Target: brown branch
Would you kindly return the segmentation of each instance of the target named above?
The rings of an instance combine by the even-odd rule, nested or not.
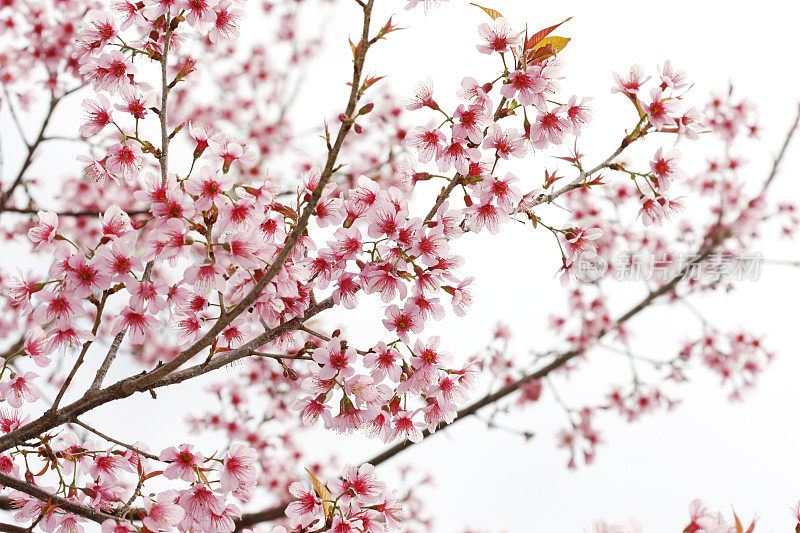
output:
[[[278,327],[263,333],[248,343],[237,349],[222,353],[213,359],[167,376],[157,374],[155,370],[125,378],[105,388],[97,390],[90,390],[81,398],[57,411],[49,411],[39,418],[12,432],[0,437],[0,453],[62,424],[75,421],[79,416],[102,405],[128,397],[135,393],[179,383],[215,370],[248,356],[252,350],[284,334],[297,328],[299,324],[320,312],[333,306],[332,297],[327,299],[311,307],[302,318],[295,318]]]
[[[526,208],[530,209],[538,205],[546,203],[551,203],[560,196],[575,189],[582,187],[585,180],[592,175],[601,170],[609,166],[633,141],[628,141],[628,137],[625,137],[615,151],[602,162],[589,170],[581,171],[577,177],[567,184],[549,194],[541,194],[526,203]]]
[[[369,32],[371,12],[374,0],[369,0],[364,7],[364,16],[361,46],[355,58],[350,95],[345,113],[348,119],[342,122],[335,141],[329,150],[327,160],[319,181],[306,206],[280,253],[264,275],[234,309],[222,315],[200,340],[167,363],[141,375],[131,376],[103,389],[91,389],[79,400],[58,410],[51,410],[38,419],[0,438],[0,449],[5,450],[64,423],[77,420],[78,416],[106,403],[130,396],[135,393],[184,381],[248,356],[252,350],[299,326],[308,316],[333,305],[331,298],[315,306],[301,319],[296,318],[277,328],[265,332],[241,348],[224,353],[208,362],[169,375],[211,343],[230,322],[253,304],[263,289],[277,274],[306,228],[325,186],[334,172],[334,166],[346,136],[354,123],[356,107],[360,96],[361,80],[366,52],[369,47]],[[162,93],[162,142],[166,119],[165,93]],[[162,147],[161,159],[162,175],[166,172],[166,140]],[[76,507],[74,512],[89,517],[86,513],[95,511]],[[162,78],[165,74],[165,59],[162,59]],[[41,498],[50,497],[42,490]],[[0,484],[6,476],[0,477]]]
[[[17,129],[19,135],[22,141],[26,148],[30,149],[31,145],[27,139],[24,131],[22,127],[21,121],[18,115],[12,102],[10,94],[6,86],[4,84],[3,88],[3,92],[5,96],[8,103],[9,110],[13,121]]]
[[[268,353],[257,351],[251,351],[250,354],[258,357],[279,360],[285,360],[283,359],[292,360],[312,360],[312,357],[308,356],[298,355],[276,354]]]
[[[25,339],[24,334],[5,351],[0,354],[0,358],[7,359],[16,354],[21,350],[24,345],[24,341]]]
[[[84,211],[54,211],[57,216],[62,217],[96,217],[101,216],[105,213],[97,210],[88,210]],[[41,211],[47,211],[47,209],[41,208],[27,208],[7,207],[4,212],[23,214],[30,214],[34,215]],[[149,214],[149,210],[141,209],[125,211],[130,216]]]
[[[255,350],[259,347],[290,331],[301,329],[303,322],[311,318],[320,312],[333,307],[333,300],[329,297],[308,310],[303,318],[295,318],[276,328],[265,332],[239,348],[221,354],[209,361],[193,366],[159,379],[146,388],[157,388],[178,383],[207,373],[232,363],[243,358],[253,355]]]
[[[458,185],[460,183],[463,176],[458,172],[450,181],[446,188],[444,188],[429,211],[424,220],[424,224],[432,220],[438,210],[452,192]]]
[[[116,356],[125,334],[125,329],[116,334],[103,361],[97,371],[92,383],[89,388],[90,391],[99,389],[102,385],[102,383]]]
[[[15,533],[30,533],[30,530],[27,528],[10,524],[4,523],[0,523],[0,532]]]
[[[158,114],[160,122],[161,136],[161,149],[159,155],[159,159],[162,181],[162,185],[166,184],[168,175],[168,151],[170,139],[168,131],[167,117],[168,103],[168,98],[170,90],[170,85],[167,79],[168,56],[170,43],[173,30],[173,20],[170,20],[167,14],[163,51],[160,56],[161,78],[162,83],[161,102]]]
[[[161,105],[158,113],[161,135],[161,146],[158,156],[162,185],[166,185],[168,174],[168,151],[170,139],[167,122],[168,112],[168,98],[171,85],[167,80],[168,74],[167,70],[168,66],[169,46],[174,29],[173,25],[177,19],[170,20],[168,13],[165,19],[164,47],[159,59],[161,70],[162,91],[161,96]],[[94,391],[100,388],[104,379],[115,359],[126,333],[124,329],[116,334],[108,351],[96,373],[95,377],[89,388],[89,392]],[[144,280],[149,280],[155,262],[149,261],[146,266],[142,278]]]
[[[49,492],[37,486],[0,472],[0,484],[19,491],[34,497],[44,502],[50,502],[50,504],[64,510],[84,517],[95,522],[100,523],[115,516],[88,506],[68,500],[61,496]]]
[[[253,348],[270,341],[287,332],[297,328],[298,324],[321,311],[329,308],[334,304],[331,297],[308,310],[304,319],[297,318],[263,334],[240,348],[223,354],[209,362],[192,367],[166,377],[154,383],[142,382],[136,384],[135,379],[148,378],[147,374],[130,378],[105,389],[96,392],[93,398],[84,397],[55,413],[43,417],[21,428],[22,432],[16,431],[17,435],[16,441],[11,440],[10,447],[51,428],[68,422],[77,424],[107,440],[129,449],[147,458],[158,460],[156,456],[149,454],[100,432],[94,428],[78,420],[78,416],[105,403],[129,396],[135,392],[171,385],[207,373],[251,354]],[[22,491],[43,501],[50,501],[59,504],[63,499],[35,486],[0,473],[0,484]],[[63,509],[99,522],[113,516],[98,512],[83,505],[67,501],[70,505],[59,505]],[[125,381],[128,388],[119,386]]]
[[[260,523],[273,521],[284,517],[286,508],[288,502],[256,512],[243,514],[240,520],[236,522],[236,527],[235,531],[241,531],[242,529],[251,527]]]
[[[774,159],[771,171],[762,188],[762,195],[772,183],[778,172],[779,167],[785,156],[786,151],[800,123],[800,104],[798,104],[797,112],[794,120],[775,159]]]
[[[45,138],[45,131],[61,98],[56,97],[52,91],[48,110],[43,121],[36,139],[33,143],[27,145],[27,153],[22,165],[15,179],[7,189],[0,194],[0,216],[6,209],[6,205],[15,190],[22,182],[26,172],[33,161],[34,154]]]

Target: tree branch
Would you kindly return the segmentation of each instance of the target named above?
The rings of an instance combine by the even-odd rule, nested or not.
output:
[[[61,509],[84,517],[95,522],[100,523],[109,518],[114,518],[114,516],[98,510],[94,508],[68,500],[63,497],[51,493],[37,486],[0,472],[0,484],[19,491],[34,497],[44,502],[50,502],[51,506],[56,506]]]
[[[25,174],[32,162],[34,154],[45,138],[45,131],[61,98],[55,96],[51,90],[51,96],[48,110],[43,121],[36,139],[33,143],[27,145],[27,153],[22,165],[15,179],[8,188],[8,189],[0,194],[0,216],[6,209],[6,204],[11,198],[16,188],[22,183]]]

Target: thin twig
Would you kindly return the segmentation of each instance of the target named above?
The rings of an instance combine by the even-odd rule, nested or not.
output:
[[[91,426],[77,419],[74,419],[73,423],[108,441],[128,449],[148,459],[160,461],[158,456],[151,454],[133,446],[111,437],[103,433]]]
[[[51,90],[51,96],[48,110],[43,121],[36,139],[33,143],[27,145],[28,147],[26,156],[20,169],[16,177],[7,190],[0,193],[0,216],[5,211],[6,205],[11,198],[15,190],[22,182],[26,172],[33,161],[34,154],[45,138],[45,131],[61,98],[55,97]]]
[[[288,360],[312,360],[311,356],[306,356],[294,354],[295,355],[281,354],[276,354],[257,351],[253,350],[249,354],[264,358],[269,358],[279,360],[287,359]]]

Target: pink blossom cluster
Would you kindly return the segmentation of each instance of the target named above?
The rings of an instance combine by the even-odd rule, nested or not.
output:
[[[400,530],[403,519],[402,505],[395,493],[389,492],[375,474],[372,465],[366,464],[359,466],[345,465],[341,476],[330,481],[327,488],[321,487],[319,483],[313,488],[299,482],[294,483],[288,488],[292,498],[286,509],[286,515],[289,519],[289,524],[292,529],[307,530],[325,525],[328,530],[338,533],[380,533]]]
[[[109,516],[102,524],[103,531],[118,533],[135,531],[129,521],[132,516],[139,516],[143,525],[150,531],[210,531],[228,532],[234,530],[234,520],[242,513],[236,505],[227,501],[227,495],[246,502],[255,485],[255,450],[237,444],[231,445],[227,452],[218,456],[206,457],[194,450],[192,445],[167,448],[157,457],[147,453],[145,445],[100,447],[90,438],[82,438],[70,431],[46,442],[42,446],[15,454],[15,458],[3,455],[2,473],[19,476],[21,471],[20,460],[24,458],[25,478],[57,496],[62,493],[64,501],[84,509],[94,509]],[[35,521],[46,531],[85,531],[87,519],[59,502],[46,502],[19,490],[11,490],[9,496],[15,511],[14,518],[20,523]],[[159,476],[174,487],[146,496],[141,488]],[[56,486],[49,485],[54,479],[44,476],[47,470],[58,472]],[[37,463],[41,463],[39,475],[31,470]]]
[[[208,33],[209,39],[235,36],[239,8],[227,1],[207,0],[193,0],[189,2],[158,1],[141,3],[121,2],[114,5],[115,13],[99,10],[88,13],[82,29],[76,38],[75,58],[80,66],[79,73],[97,93],[97,99],[86,98],[83,103],[86,119],[80,129],[81,136],[90,137],[108,129],[121,135],[121,140],[108,146],[106,156],[101,159],[81,156],[85,162],[84,175],[103,184],[108,180],[136,180],[144,167],[147,154],[161,157],[154,145],[139,136],[140,122],[151,116],[166,87],[156,90],[151,84],[137,79],[134,61],[139,55],[158,62],[172,48],[173,52],[180,51],[182,44],[193,32]],[[204,144],[210,147],[226,174],[233,162],[252,163],[257,155],[220,135],[209,135],[197,132]],[[193,71],[194,60],[186,59],[170,84],[178,84]],[[185,33],[179,23],[184,19],[190,28]],[[171,13],[181,16],[170,19]],[[119,102],[112,106],[112,99]]]
[[[79,26],[77,22],[81,20],[87,9],[98,7],[98,2],[29,2],[22,0],[6,0],[0,6],[0,44],[3,48],[2,70],[0,80],[8,93],[4,94],[6,101],[12,95],[16,97],[21,109],[25,111],[35,108],[40,101],[41,93],[52,91],[52,95],[60,96],[79,85],[78,63],[73,56],[76,36]],[[37,90],[30,90],[32,84]]]
[[[357,429],[364,429],[368,435],[377,436],[386,441],[400,438],[418,442],[423,438],[421,427],[433,432],[442,424],[452,422],[456,415],[458,403],[465,401],[475,369],[452,370],[447,367],[451,357],[439,349],[439,337],[432,337],[427,343],[417,340],[411,358],[405,359],[396,347],[381,343],[363,358],[363,363],[370,374],[357,373],[353,365],[358,353],[344,341],[334,337],[330,342],[314,350],[312,357],[316,364],[310,368],[310,376],[303,381],[302,390],[310,396],[299,399],[295,406],[305,424],[322,418],[326,426],[340,432],[350,432]],[[339,389],[338,414],[333,415],[331,405],[332,391]],[[420,406],[413,408],[408,403],[409,398],[420,397]]]

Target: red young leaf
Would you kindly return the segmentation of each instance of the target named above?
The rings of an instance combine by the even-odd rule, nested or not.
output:
[[[558,176],[556,171],[555,171],[551,174],[550,175],[549,171],[545,170],[545,181],[544,188],[546,189],[550,187],[554,182],[560,179],[562,179],[562,176]]]
[[[543,39],[549,35],[550,33],[561,25],[570,20],[573,17],[569,17],[558,24],[549,27],[541,30],[536,33],[527,39],[524,49],[526,51],[531,49]]]
[[[363,85],[362,87],[362,91],[364,91],[380,80],[384,78],[386,76],[379,76],[375,77],[369,77],[365,80]]]
[[[393,17],[390,18],[384,25],[379,32],[378,38],[384,38],[388,34],[392,32],[401,30],[406,29],[395,25],[392,20]]]
[[[603,182],[602,179],[605,177],[601,175],[599,176],[598,176],[592,180],[585,183],[584,182],[584,186],[589,187],[597,185],[603,185],[607,182]]]

